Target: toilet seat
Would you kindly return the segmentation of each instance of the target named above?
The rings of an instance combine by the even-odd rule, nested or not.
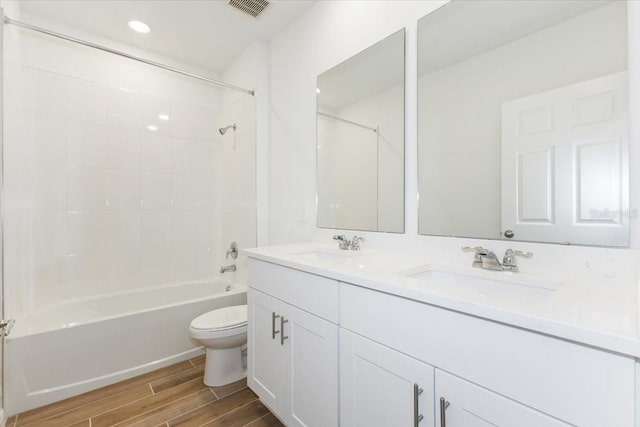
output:
[[[238,334],[246,333],[247,329],[247,304],[244,305],[230,306],[208,312],[195,318],[190,325],[190,333],[193,338],[220,338]]]

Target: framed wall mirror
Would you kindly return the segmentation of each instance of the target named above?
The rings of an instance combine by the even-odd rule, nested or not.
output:
[[[421,19],[418,31],[418,93],[419,229],[420,234],[587,245],[628,247],[629,243],[629,221],[636,213],[629,210],[629,171],[626,1],[479,1],[453,1]]]
[[[317,87],[317,227],[402,233],[404,229],[404,111],[405,33],[402,29],[318,76]]]

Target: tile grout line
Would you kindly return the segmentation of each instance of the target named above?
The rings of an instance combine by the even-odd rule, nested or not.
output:
[[[212,387],[208,387],[211,392],[217,400],[221,400],[220,399],[215,392]]]
[[[30,425],[37,425],[34,423],[46,421],[58,416],[68,414],[83,407],[111,398],[120,394],[128,391],[133,388],[138,386],[132,386],[131,388],[115,393],[94,401],[88,402],[82,405],[67,410],[60,413],[54,414],[49,416],[45,418],[36,420],[24,426],[27,427]],[[92,415],[89,420],[94,417],[101,415],[112,410],[120,408],[147,397],[150,396],[145,396],[109,409],[101,413]],[[146,383],[151,389],[152,395],[156,394],[155,393],[152,388],[150,383]],[[162,377],[158,378],[159,379],[165,378],[175,374],[174,372],[173,374],[169,374]],[[17,414],[14,426],[17,427],[17,422],[19,414]],[[137,385],[140,386],[144,385],[144,383]],[[175,373],[182,372],[179,371]]]
[[[242,427],[250,427],[251,424],[255,423],[255,422],[260,420],[269,416],[271,414],[266,414],[256,419],[251,421],[248,423],[243,425]]]
[[[62,413],[50,416],[46,418],[34,421],[24,426],[24,427],[37,426],[39,421],[40,422],[48,421],[52,418],[62,415],[66,415],[77,410],[78,409],[96,402],[113,397],[111,396],[101,399],[94,402],[90,402],[77,408],[73,408],[69,410]],[[125,406],[151,396],[145,396],[122,404],[118,406],[108,408],[108,409],[102,412],[95,414],[88,418],[90,421],[90,419],[114,410],[119,409]],[[83,421],[82,419],[78,422]],[[120,394],[119,392],[115,394]]]
[[[145,412],[138,413],[131,417],[124,420],[120,421],[116,424],[113,425],[113,427],[118,426],[123,426],[130,420],[139,416],[145,415],[155,411],[161,409],[165,408],[171,405],[177,401],[187,398],[195,394],[200,393],[203,389],[181,396],[162,405],[155,408],[151,408]],[[206,405],[201,405],[204,406]]]
[[[181,417],[185,415],[198,410],[213,403],[218,402],[220,399],[217,398],[214,393],[214,397],[216,397],[216,400],[202,404],[202,405],[195,408],[182,414],[176,416],[164,422],[168,425],[166,426],[170,427],[169,422]]]
[[[248,402],[243,405],[225,413],[213,419],[209,420],[203,424],[199,425],[199,427],[203,427],[210,424],[215,421],[227,415],[231,414],[240,410],[253,403],[255,401],[260,399],[256,398]]]
[[[148,385],[151,391],[152,395],[155,395],[156,394],[151,384],[152,383],[148,383]]]

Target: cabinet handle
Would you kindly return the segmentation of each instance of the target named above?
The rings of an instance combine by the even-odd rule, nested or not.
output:
[[[418,401],[419,396],[423,391],[423,389],[418,387],[420,386],[416,383],[414,383],[413,388],[413,392],[414,406],[413,404],[414,412],[414,427],[418,427],[418,425],[423,418],[424,418],[423,415],[419,414],[419,399]]]
[[[276,331],[275,326],[276,328],[276,319],[280,316],[274,312],[272,312],[272,339],[275,339],[276,335],[281,332],[280,331]]]
[[[280,337],[280,341],[281,345],[284,345],[284,341],[290,337],[284,335],[284,324],[288,322],[284,317],[280,317],[280,330],[281,334]]]
[[[440,405],[440,418],[441,416],[440,422],[440,426],[442,427],[446,427],[446,409],[449,407],[450,403],[443,397],[441,397],[439,407]]]

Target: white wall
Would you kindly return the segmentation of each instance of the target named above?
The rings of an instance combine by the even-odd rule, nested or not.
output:
[[[638,252],[627,250],[479,240],[421,236],[417,235],[417,146],[416,142],[417,116],[416,37],[417,20],[444,2],[383,1],[369,2],[347,1],[318,2],[274,38],[270,44],[271,60],[270,76],[271,86],[271,142],[270,243],[277,244],[307,241],[317,239],[327,243],[338,230],[315,229],[313,218],[304,212],[314,211],[315,196],[315,83],[317,75],[402,27],[407,27],[406,116],[405,120],[406,146],[405,234],[363,233],[366,238],[365,247],[390,249],[446,259],[452,262],[471,263],[470,254],[459,251],[462,244],[481,244],[500,252],[509,247],[534,251],[534,258],[520,262],[524,271],[553,273],[587,282],[612,283],[637,283]],[[640,169],[640,157],[634,147],[638,142],[636,127],[640,124],[640,110],[632,100],[632,179],[632,207],[636,207],[640,196],[635,169]],[[629,46],[631,91],[638,85],[640,70],[637,57],[639,46],[633,43]],[[640,248],[640,229],[635,220],[632,226],[632,248]],[[629,6],[629,22],[640,20],[640,7],[632,2]],[[629,38],[635,43],[640,39]]]
[[[304,241],[312,238],[315,227],[315,88],[317,75],[404,27],[407,27],[407,96],[405,101],[407,116],[405,127],[406,153],[415,153],[415,56],[416,22],[418,18],[435,9],[444,2],[402,1],[319,1],[275,37],[270,43],[271,63],[270,73],[271,89],[271,142],[270,243],[274,244]],[[416,233],[416,216],[409,213],[416,210],[416,182],[410,178],[415,175],[415,157],[408,156],[406,168],[408,176],[405,194],[410,195],[406,203],[405,226],[408,233]]]
[[[218,275],[217,224],[221,223],[215,192],[218,176],[215,161],[221,142],[217,131],[221,96],[219,90],[203,83],[149,66],[12,27],[7,31],[5,74],[5,145],[4,150],[5,180],[5,272],[8,315],[16,317],[64,300],[147,287],[194,281],[211,280]],[[22,15],[23,20],[131,52],[139,52],[40,19]],[[175,65],[171,60],[142,52],[143,56]],[[169,121],[158,120],[159,113],[169,114]],[[147,128],[150,123],[158,127],[155,132]]]
[[[419,116],[418,120],[420,180],[420,232],[427,234],[464,236],[482,238],[499,238],[501,234],[501,110],[503,102],[626,70],[627,66],[626,26],[619,24],[626,21],[626,5],[622,2],[614,2],[561,23],[510,42],[489,51],[419,77]]]

